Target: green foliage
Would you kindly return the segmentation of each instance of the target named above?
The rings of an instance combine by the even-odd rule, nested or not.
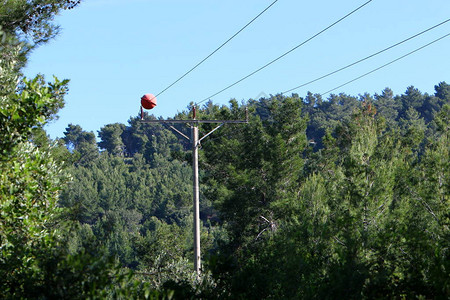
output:
[[[3,85],[1,90],[0,101],[0,206],[1,213],[0,222],[1,251],[0,265],[2,297],[9,298],[20,297],[37,282],[43,280],[39,261],[53,245],[56,235],[54,224],[58,210],[56,206],[56,200],[63,177],[60,175],[61,169],[46,150],[41,150],[29,142],[33,129],[41,127],[54,116],[63,103],[63,97],[67,90],[67,80],[61,81],[55,78],[54,83],[45,84],[43,76],[38,76],[31,80],[22,79],[18,82],[20,65],[18,58],[21,47],[3,32],[1,32],[2,37],[1,41],[0,80]]]
[[[4,97],[13,93],[14,93],[17,81],[19,77],[17,73],[19,69],[18,58],[19,53],[21,48],[19,44],[15,41],[3,31],[0,24],[0,95],[4,102]]]
[[[0,143],[1,155],[3,159],[7,157],[14,147],[29,137],[33,128],[43,126],[64,104],[62,98],[66,92],[68,80],[60,81],[56,78],[54,83],[45,84],[42,76],[38,76],[30,81],[23,79],[23,86],[17,94],[14,93],[0,98],[1,105],[0,110],[1,125],[0,130]]]
[[[23,52],[25,56],[31,48],[46,42],[55,37],[60,27],[52,23],[54,16],[64,9],[71,9],[77,6],[82,1],[78,0],[15,0],[13,1],[4,1],[0,9],[0,25],[7,34],[14,37],[24,43]]]
[[[407,89],[404,95],[394,96],[392,91],[388,88],[384,89],[381,94],[375,94],[371,100],[376,110],[378,117],[383,117],[389,130],[394,130],[398,129],[400,123],[414,116],[415,111],[418,115],[418,119],[423,119],[427,126],[432,121],[436,113],[440,110],[445,103],[448,103],[448,96],[449,84],[442,82],[435,86],[435,95],[422,94],[420,91],[412,86]],[[331,95],[329,99],[324,100],[318,95],[308,94],[303,101],[304,105],[302,114],[309,118],[307,129],[307,135],[309,140],[313,143],[315,150],[323,148],[322,139],[327,129],[334,130],[341,121],[349,120],[355,108],[361,108],[359,99],[344,94],[336,95]],[[368,100],[369,95],[363,95],[360,100]],[[429,133],[434,132],[431,127]]]
[[[82,224],[86,224],[101,243],[107,249],[109,254],[118,258],[122,264],[135,269],[152,265],[154,260],[160,253],[146,250],[157,247],[159,239],[170,241],[172,246],[180,248],[169,258],[176,259],[183,257],[192,247],[187,241],[182,242],[192,230],[192,225],[184,220],[191,215],[189,212],[191,171],[189,167],[177,161],[169,162],[157,156],[157,168],[152,168],[145,161],[142,154],[136,154],[134,158],[130,158],[125,161],[119,156],[103,153],[88,165],[75,165],[70,171],[74,178],[61,195],[59,204],[70,209],[69,218]],[[166,227],[171,229],[163,234],[157,234],[157,228],[161,229]],[[161,251],[172,251],[168,245],[161,245]],[[164,235],[172,232],[174,235],[170,238]],[[159,223],[162,227],[154,225]]]
[[[98,144],[100,148],[106,149],[110,154],[117,155],[123,155],[124,151],[124,144],[121,138],[123,132],[125,127],[123,124],[116,123],[114,124],[109,124],[103,127],[99,132],[99,136],[101,140]]]
[[[13,295],[17,292],[24,291],[31,282],[41,276],[39,266],[34,258],[40,255],[41,250],[52,246],[54,231],[52,224],[57,212],[55,199],[56,199],[59,182],[59,169],[46,154],[41,152],[28,142],[20,145],[13,155],[6,161],[2,161],[0,165],[1,172],[0,179],[1,192],[0,196],[1,212],[1,247],[2,251],[1,260],[1,289],[4,293]]]
[[[250,114],[250,124],[224,126],[202,142],[200,153],[201,184],[202,253],[204,258],[204,272],[199,282],[192,270],[192,235],[190,145],[162,126],[140,123],[138,118],[131,118],[128,125],[108,124],[99,131],[99,146],[107,150],[86,164],[75,163],[71,170],[74,180],[62,193],[59,204],[70,209],[70,218],[82,224],[71,240],[71,249],[76,252],[88,247],[84,240],[92,238],[123,265],[136,271],[136,278],[155,289],[173,291],[172,297],[181,299],[201,297],[226,299],[303,298],[307,299],[348,298],[444,298],[449,290],[448,271],[448,109],[445,82],[436,87],[436,96],[424,95],[411,86],[404,95],[396,96],[388,89],[373,98],[365,93],[360,99],[342,94],[325,99],[310,93],[304,101],[296,95],[289,97],[276,96],[240,105],[232,99],[229,106],[218,106],[210,102],[197,109],[198,119],[242,119],[247,108]],[[65,140],[75,156],[77,139],[87,134],[79,127],[69,125]],[[202,124],[199,129],[203,134],[213,129],[214,124]],[[183,112],[174,117],[181,119],[190,118],[189,112]],[[189,128],[177,125],[178,130],[189,136]]]
[[[238,128],[230,127],[221,129],[220,137],[203,144],[205,158],[207,162],[208,174],[206,183],[209,187],[208,197],[215,200],[215,204],[220,213],[219,217],[226,224],[233,248],[240,251],[256,242],[261,238],[276,231],[279,215],[277,206],[281,206],[295,197],[295,188],[300,180],[302,172],[302,155],[306,142],[305,134],[306,122],[300,115],[300,99],[290,98],[274,98],[264,104],[270,114],[266,120],[261,121],[259,116],[252,116],[249,124]],[[237,118],[243,115],[244,107],[238,108],[237,104],[232,102],[232,111],[223,108],[215,114],[215,118],[221,118],[225,116]]]
[[[68,177],[62,170],[62,158],[70,152],[60,147],[60,143],[52,145],[41,126],[56,117],[56,113],[64,104],[63,97],[67,90],[67,80],[59,81],[56,77],[53,83],[46,84],[42,75],[30,80],[23,78],[20,73],[30,49],[53,36],[55,27],[50,23],[53,16],[62,8],[71,8],[80,1],[5,1],[0,8],[0,105],[0,299],[51,299],[68,298],[72,299],[137,298],[170,298],[170,294],[152,291],[148,285],[134,281],[129,273],[117,268],[114,262],[95,251],[85,252],[89,248],[70,247],[63,235],[71,229],[60,224],[65,211],[57,206],[57,200],[62,186]]]
[[[69,124],[63,139],[52,142],[42,128],[63,106],[68,80],[45,83],[42,75],[28,81],[20,73],[30,49],[49,40],[58,30],[51,20],[60,10],[76,6],[79,1],[6,1],[0,9],[1,20],[0,43],[0,297],[8,299],[26,298],[211,299],[322,299],[425,298],[446,299],[450,293],[449,271],[449,135],[449,85],[444,82],[435,85],[435,95],[424,94],[410,86],[403,95],[396,96],[387,88],[373,98],[367,94],[357,97],[340,94],[325,99],[311,93],[304,99],[279,95],[239,104],[233,99],[227,107],[208,102],[196,111],[199,119],[242,119],[247,108],[250,114],[249,125],[224,126],[202,142],[200,153],[201,173],[201,240],[204,263],[201,277],[192,271],[192,251],[191,172],[189,143],[161,125],[142,123],[138,117],[131,118],[128,124],[107,124],[98,131],[99,144],[93,132],[86,132],[78,125]],[[202,124],[199,129],[203,135],[213,129],[214,124]],[[174,116],[180,119],[192,118],[189,111]],[[179,131],[189,136],[189,128],[177,124]]]
[[[317,162],[310,165],[310,174],[304,183],[298,185],[297,197],[280,207],[283,213],[277,223],[279,229],[267,240],[238,257],[235,269],[227,270],[222,264],[215,272],[217,276],[225,276],[227,288],[233,298],[303,298],[307,299],[364,298],[430,298],[445,299],[449,292],[448,269],[448,200],[448,120],[439,138],[427,146],[423,156],[419,158],[411,143],[408,131],[401,137],[396,132],[384,131],[383,123],[374,116],[373,106],[366,102],[362,110],[354,114],[351,120],[344,122],[336,128],[335,137],[327,136],[324,149],[314,156]],[[440,125],[448,110],[445,105],[437,120]]]
[[[387,127],[391,129],[395,129],[397,125],[397,117],[399,113],[400,105],[396,101],[393,96],[393,91],[387,88],[382,91],[381,95],[375,94],[374,99],[375,97],[375,103],[378,115],[382,117],[386,120]]]

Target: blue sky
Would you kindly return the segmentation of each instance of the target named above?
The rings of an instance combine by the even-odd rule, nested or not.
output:
[[[125,123],[139,112],[140,98],[145,93],[157,94],[209,54],[270,4],[273,0],[218,1],[213,0],[85,0],[78,8],[64,12],[54,20],[61,26],[61,34],[54,40],[34,51],[24,73],[30,78],[40,72],[49,80],[54,76],[70,79],[70,91],[66,98],[66,107],[60,111],[60,119],[45,127],[52,138],[60,137],[69,123],[81,125],[85,130],[97,132],[104,125],[117,122]],[[326,74],[374,53],[450,18],[450,0],[374,0],[361,10],[262,71],[212,99],[213,103],[227,104],[230,99],[245,100],[282,92]],[[158,97],[158,106],[150,112],[158,116],[171,117],[178,112],[186,110],[189,103],[200,101],[259,68],[304,41],[365,2],[361,0],[338,1],[334,0],[311,1],[279,0],[276,4],[239,35],[193,72]],[[450,36],[387,67],[335,91],[352,95],[380,93],[387,86],[397,94],[403,93],[411,84],[423,92],[434,93],[434,86],[442,81],[450,82]],[[293,91],[303,97],[309,92],[322,93],[342,84],[432,41],[450,32],[449,22],[419,37],[371,59],[327,78]]]

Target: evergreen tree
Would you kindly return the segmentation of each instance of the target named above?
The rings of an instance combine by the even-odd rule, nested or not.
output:
[[[301,179],[303,159],[302,154],[306,146],[305,130],[307,122],[300,116],[301,99],[274,97],[267,104],[269,114],[264,122],[257,116],[252,117],[249,124],[238,128],[231,127],[224,129],[221,137],[209,143],[204,144],[204,153],[207,164],[207,183],[210,187],[208,194],[210,199],[216,199],[215,204],[219,211],[221,220],[225,223],[228,230],[231,246],[239,257],[245,253],[245,247],[252,247],[277,230],[280,216],[276,206],[291,201],[295,196],[295,188]],[[242,112],[243,107],[239,109],[236,103],[232,103],[232,109],[222,108],[221,114],[231,117]]]
[[[399,104],[395,100],[393,96],[393,90],[387,88],[382,91],[381,95],[375,94],[374,98],[376,99],[374,103],[376,107],[378,114],[386,120],[386,124],[388,128],[393,129],[397,128],[397,117],[399,113]]]
[[[448,103],[448,102],[450,98],[450,85],[445,82],[442,82],[437,85],[435,85],[435,92],[436,90],[435,96],[444,101]]]
[[[63,139],[66,144],[67,148],[72,151],[73,157],[72,159],[76,164],[85,165],[93,162],[99,155],[97,146],[95,136],[92,132],[86,132],[78,125],[69,124],[64,133],[65,137]]]
[[[124,144],[121,137],[125,128],[125,125],[118,123],[113,124],[109,124],[101,128],[101,129],[98,133],[98,135],[101,140],[98,144],[100,148],[107,150],[110,154],[117,155],[123,155],[124,151]]]

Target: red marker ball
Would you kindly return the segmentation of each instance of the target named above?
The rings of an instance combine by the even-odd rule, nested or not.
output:
[[[145,94],[141,99],[141,105],[146,109],[153,109],[157,104],[156,97],[152,94]]]

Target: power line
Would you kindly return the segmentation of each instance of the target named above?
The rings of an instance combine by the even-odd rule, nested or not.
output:
[[[447,34],[429,43],[410,52],[402,56],[383,65],[364,74],[358,77],[338,86],[326,92],[319,94],[322,96],[342,87],[353,82],[366,76],[387,66],[410,55],[440,40],[441,40],[450,35],[450,33]]]
[[[234,38],[239,34],[257,19],[275,4],[275,3],[280,0],[275,0],[267,7],[249,22],[237,32],[211,53],[206,57],[189,70],[176,80],[156,95],[155,97],[157,97],[166,91],[181,80],[190,73],[198,67],[223,47]]]
[[[231,84],[223,89],[204,99],[196,103],[197,104],[203,103],[204,102],[225,91],[257,73],[262,70],[284,57],[297,49],[313,39],[329,29],[345,19],[371,2],[373,0],[369,0],[360,6],[344,16],[327,27],[306,40],[280,56],[273,60],[256,70],[246,76]]]
[[[421,35],[446,23],[450,21],[450,19],[448,19],[444,21],[423,31],[412,36],[397,43],[377,52],[357,61],[332,72],[305,83],[293,88],[281,93],[281,94],[285,94],[297,89],[305,86],[320,80],[337,73],[350,67],[362,62],[366,60],[382,53],[395,47],[404,43]]]

